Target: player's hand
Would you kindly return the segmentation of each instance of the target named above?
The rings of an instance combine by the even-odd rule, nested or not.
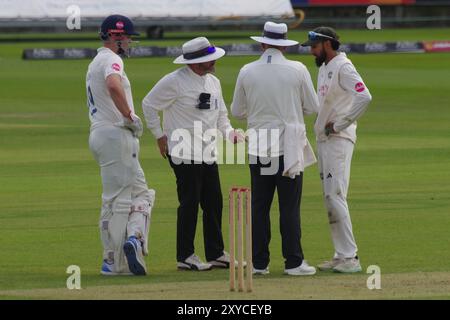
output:
[[[334,123],[332,122],[330,122],[326,124],[325,129],[325,135],[328,136],[331,134],[337,133],[334,129]]]
[[[141,137],[143,132],[143,125],[142,121],[136,114],[132,113],[130,113],[129,118],[124,118],[124,122],[123,123],[124,127],[130,129],[137,138]]]
[[[245,135],[243,131],[239,129],[235,130],[230,131],[229,135],[229,139],[233,144],[240,143],[245,141]]]
[[[158,146],[160,150],[160,153],[164,159],[166,159],[168,154],[168,147],[167,136],[165,135],[164,134],[161,138],[157,139]]]

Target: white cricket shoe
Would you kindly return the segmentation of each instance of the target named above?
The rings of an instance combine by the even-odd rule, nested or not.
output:
[[[209,263],[206,263],[202,262],[198,256],[194,254],[193,254],[185,260],[181,262],[177,262],[177,267],[178,269],[187,270],[204,271],[211,270],[213,266]]]
[[[344,273],[354,273],[361,272],[362,270],[360,263],[358,258],[354,257],[356,258],[346,258],[333,268],[334,273],[335,272]]]
[[[266,275],[270,273],[269,271],[269,267],[264,268],[266,269],[259,269],[253,268],[252,273],[254,275]]]
[[[343,259],[335,258],[334,258],[330,261],[325,261],[317,266],[320,271],[330,271],[340,263],[344,260]]]
[[[302,263],[302,264],[296,268],[286,269],[284,271],[285,274],[294,276],[313,275],[316,273],[316,269],[312,266],[309,266],[307,262],[304,259]]]
[[[229,268],[230,264],[230,258],[229,253],[228,253],[224,251],[222,256],[221,256],[214,260],[207,262],[210,264],[215,268]],[[238,262],[239,261],[235,260],[235,265],[237,268],[238,264]],[[243,263],[243,265],[245,268],[247,264],[244,260]]]
[[[145,261],[143,255],[141,242],[135,236],[131,236],[125,243],[123,247],[124,252],[127,260],[130,271],[135,275],[146,275],[147,271],[146,270],[146,266]]]

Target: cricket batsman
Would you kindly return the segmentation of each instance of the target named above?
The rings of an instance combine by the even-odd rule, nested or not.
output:
[[[101,24],[100,37],[104,43],[87,69],[86,86],[90,123],[89,147],[100,167],[103,188],[100,220],[99,224],[103,249],[103,263],[100,274],[107,275],[121,275],[126,274],[147,275],[144,255],[148,255],[148,237],[151,213],[155,198],[155,191],[148,188],[143,171],[139,162],[139,138],[142,134],[143,128],[141,119],[135,114],[130,83],[125,72],[122,57],[129,55],[129,47],[132,41],[131,36],[138,35],[130,19],[121,15],[110,15]]]
[[[335,252],[331,260],[318,265],[319,270],[324,271],[332,270],[336,272],[348,273],[361,272],[361,267],[357,253],[357,247],[353,232],[347,200],[347,194],[349,185],[351,161],[356,137],[356,122],[365,112],[372,98],[367,87],[351,61],[347,58],[345,53],[337,51],[340,45],[339,38],[335,31],[329,27],[320,27],[308,33],[308,40],[301,46],[310,46],[311,54],[315,56],[316,64],[319,68],[317,88],[319,101],[319,110],[314,129],[316,135],[320,175],[322,181],[324,200],[328,215]]]

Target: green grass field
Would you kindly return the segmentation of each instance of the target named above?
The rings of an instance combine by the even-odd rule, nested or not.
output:
[[[353,159],[349,201],[355,234],[364,271],[370,265],[379,265],[382,273],[382,290],[368,290],[365,283],[369,274],[343,275],[320,273],[313,277],[295,278],[284,276],[278,221],[277,200],[272,209],[271,275],[254,279],[255,291],[250,294],[229,293],[228,288],[228,271],[222,270],[201,273],[177,271],[175,262],[176,190],[174,176],[167,162],[160,157],[151,133],[147,130],[141,141],[141,162],[150,187],[157,190],[156,206],[153,210],[150,237],[149,276],[106,278],[99,275],[101,248],[97,226],[100,206],[101,185],[98,168],[88,148],[89,125],[85,93],[85,74],[89,61],[22,61],[22,49],[30,47],[97,46],[95,42],[0,43],[0,299],[329,299],[342,298],[359,299],[450,299],[450,130],[450,91],[448,85],[450,70],[450,54],[395,54],[349,55],[373,94],[373,102],[359,123],[358,140]],[[310,167],[305,173],[302,203],[302,242],[307,261],[314,265],[331,257],[333,252],[317,167]],[[177,68],[170,58],[127,59],[126,70],[132,85],[137,114],[142,115],[141,100],[160,77]],[[344,42],[411,40],[448,40],[449,29],[346,31],[341,32]],[[217,75],[221,80],[226,103],[230,105],[236,77],[241,66],[257,57],[225,57],[217,63]],[[225,198],[231,185],[250,185],[248,167],[244,165],[222,165],[220,169],[222,188]],[[66,290],[66,268],[70,265],[80,265],[82,290]],[[315,82],[317,71],[311,56],[289,56],[306,64]],[[197,253],[204,258],[200,218],[196,241]],[[157,42],[143,41],[142,44],[181,45],[185,40],[170,40]],[[222,44],[248,40],[240,38],[236,40],[216,38],[213,43]],[[309,139],[313,142],[312,124],[314,119],[310,116],[307,120]],[[226,238],[228,205],[224,203],[224,234]],[[305,32],[292,32],[292,38],[302,40]],[[232,120],[234,126],[246,128],[244,123]]]

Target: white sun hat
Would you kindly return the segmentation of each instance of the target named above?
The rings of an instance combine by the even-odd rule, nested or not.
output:
[[[217,60],[225,55],[225,51],[221,48],[212,46],[206,37],[198,37],[183,44],[182,49],[183,54],[177,57],[172,63],[179,64],[191,64],[202,63]]]
[[[284,46],[284,47],[297,45],[299,43],[296,41],[287,39],[287,33],[288,29],[286,23],[280,23],[278,24],[273,22],[267,21],[264,26],[264,31],[262,36],[255,36],[249,37],[258,42],[278,46]]]

